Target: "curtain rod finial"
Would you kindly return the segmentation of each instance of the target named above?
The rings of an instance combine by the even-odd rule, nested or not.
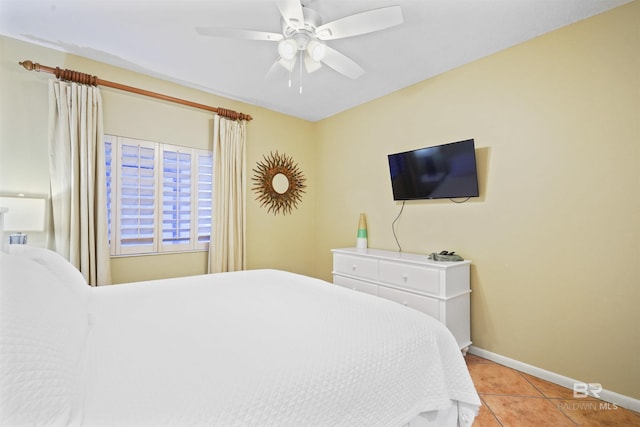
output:
[[[28,60],[20,62],[19,61],[19,65],[23,66],[25,69],[30,71],[34,69],[34,64],[32,61]]]

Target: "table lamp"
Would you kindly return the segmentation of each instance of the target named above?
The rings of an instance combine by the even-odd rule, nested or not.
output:
[[[47,198],[44,196],[28,196],[21,193],[16,195],[6,195],[0,196],[0,207],[5,208],[3,214],[4,218],[3,223],[5,231],[14,231],[18,233],[9,234],[9,244],[26,244],[28,235],[24,232],[29,231],[34,231],[41,232],[45,230],[46,208],[46,202]],[[6,244],[6,240],[3,236],[3,248]]]

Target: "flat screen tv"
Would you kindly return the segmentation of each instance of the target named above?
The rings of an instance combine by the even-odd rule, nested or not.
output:
[[[462,141],[424,148],[388,155],[390,174],[394,200],[438,199],[445,198],[479,197],[474,140],[470,139]]]

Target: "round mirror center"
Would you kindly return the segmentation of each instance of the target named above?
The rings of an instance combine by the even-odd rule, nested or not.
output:
[[[279,194],[284,194],[289,188],[289,181],[287,177],[283,174],[282,173],[278,173],[273,177],[272,184],[274,190]]]

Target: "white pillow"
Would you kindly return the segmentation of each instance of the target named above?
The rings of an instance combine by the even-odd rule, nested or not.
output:
[[[81,410],[81,367],[88,329],[88,293],[90,289],[80,274],[61,257],[48,250],[33,250],[22,248],[16,253],[0,254],[0,425],[68,425],[78,422]]]
[[[9,253],[30,259],[42,265],[46,268],[61,281],[75,291],[80,288],[82,292],[86,292],[87,281],[78,269],[56,252],[48,249],[24,245],[9,245]]]

